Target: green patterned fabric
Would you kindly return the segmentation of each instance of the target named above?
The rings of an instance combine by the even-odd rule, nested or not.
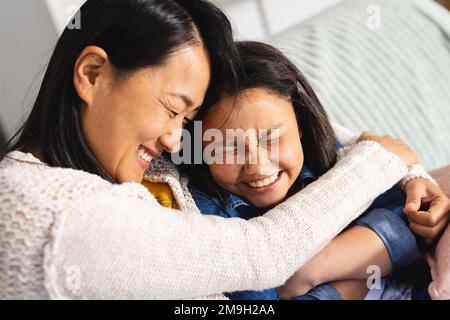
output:
[[[293,60],[309,79],[333,121],[357,131],[369,130],[378,134],[388,134],[404,139],[417,150],[421,161],[428,170],[450,164],[450,13],[431,0],[348,0],[272,38],[269,42],[279,48]],[[373,5],[380,9],[380,29],[373,30],[366,25],[371,16],[366,10]]]

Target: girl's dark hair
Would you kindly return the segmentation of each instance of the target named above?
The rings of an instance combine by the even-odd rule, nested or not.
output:
[[[258,42],[237,42],[238,51],[240,56],[240,72],[237,85],[237,92],[248,89],[257,88],[262,88],[288,100],[292,103],[302,137],[301,140],[305,158],[305,164],[316,174],[320,176],[331,168],[336,162],[337,156],[336,147],[337,141],[328,117],[318,98],[302,73],[289,59],[278,50],[270,45]],[[184,171],[189,175],[193,183],[202,187],[212,195],[222,197],[216,184],[212,182],[209,170],[204,166],[188,165],[183,167]]]
[[[292,103],[302,137],[301,140],[305,158],[305,164],[314,170],[316,174],[321,175],[327,171],[335,164],[337,156],[336,147],[337,141],[327,114],[311,86],[302,73],[283,53],[270,45],[258,42],[238,42],[237,44],[242,64],[243,73],[238,80],[238,91],[254,88],[261,88],[266,89],[279,96],[287,99]]]
[[[86,46],[93,45],[99,46],[107,53],[111,63],[118,75],[125,75],[144,67],[161,65],[169,55],[177,50],[190,45],[202,44],[209,53],[212,71],[210,85],[204,101],[205,106],[213,104],[223,90],[228,90],[225,84],[232,86],[237,74],[235,66],[237,59],[237,53],[229,20],[217,7],[205,0],[87,0],[78,12],[81,29],[67,27],[58,41],[49,63],[39,92],[31,112],[23,126],[8,143],[7,152],[15,150],[28,151],[37,149],[41,152],[47,164],[51,166],[83,170],[100,176],[112,182],[113,178],[102,168],[89,149],[83,136],[80,121],[80,108],[81,102],[74,88],[73,79],[74,66],[79,55]],[[227,78],[226,84],[221,80]]]

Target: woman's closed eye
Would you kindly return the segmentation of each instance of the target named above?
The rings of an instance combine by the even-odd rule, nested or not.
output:
[[[168,112],[171,119],[173,119],[177,118],[180,114],[173,110],[174,109],[166,106],[165,107]],[[184,117],[183,122],[183,126],[185,126],[192,121],[194,120],[187,117]]]

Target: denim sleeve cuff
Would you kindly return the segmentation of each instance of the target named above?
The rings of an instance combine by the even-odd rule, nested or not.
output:
[[[370,211],[354,221],[353,225],[356,225],[368,228],[375,232],[378,235],[385,245],[388,251],[392,265],[392,272],[394,273],[411,264],[421,258],[422,256],[418,248],[416,239],[413,233],[399,215],[387,209],[375,209]]]
[[[342,300],[342,296],[340,294],[335,288],[334,286],[328,283],[324,283],[316,287],[309,291],[306,295],[297,297],[293,300]]]

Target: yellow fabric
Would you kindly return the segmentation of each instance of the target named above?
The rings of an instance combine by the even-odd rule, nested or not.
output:
[[[154,196],[162,206],[177,209],[179,209],[175,199],[174,200],[173,194],[168,184],[164,183],[154,183],[146,181],[141,182]]]

